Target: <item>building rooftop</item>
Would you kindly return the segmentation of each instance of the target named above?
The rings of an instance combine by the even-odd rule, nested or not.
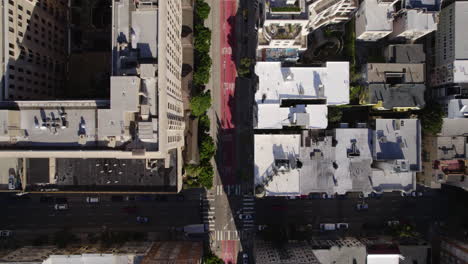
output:
[[[404,0],[402,4],[403,7],[409,9],[423,9],[431,12],[435,12],[440,11],[441,5],[442,0]]]
[[[374,160],[381,161],[386,161],[405,160],[406,169],[410,171],[420,171],[420,152],[421,144],[420,121],[417,119],[376,119],[376,125],[374,151]]]
[[[263,185],[267,196],[275,196],[300,195],[299,171],[297,168],[297,161],[300,145],[300,135],[295,134],[289,135],[273,135],[255,135],[254,140],[255,144],[254,148],[255,170],[254,168],[255,185]]]
[[[468,50],[466,54],[467,55],[467,59],[462,60],[458,59],[459,60],[454,61],[453,66],[454,69],[452,70],[454,71],[453,80],[454,83],[467,83],[468,81]],[[468,41],[466,44],[468,45]]]
[[[448,110],[447,117],[450,118],[468,118],[468,99],[450,99],[448,103]]]
[[[438,136],[437,139],[437,159],[443,160],[447,160],[465,158],[466,136]]]
[[[440,133],[438,133],[442,136],[452,137],[453,136],[468,136],[468,118],[457,118],[453,119],[449,118],[444,118],[442,128]]]
[[[265,20],[306,20],[308,19],[308,14],[307,5],[305,0],[265,0]]]
[[[400,84],[392,85],[380,83],[376,84],[368,84],[368,98],[367,102],[370,104],[377,104],[380,102],[382,103],[382,107],[386,109],[391,109],[401,107],[413,107],[423,108],[425,105],[424,95],[425,91],[425,84]]]
[[[365,20],[364,28],[366,29],[363,31],[392,31],[393,27],[392,15],[394,11],[394,5],[380,4],[378,0],[367,0],[361,3],[364,12]]]
[[[386,54],[386,62],[391,63],[425,63],[425,55],[422,44],[398,44],[394,45],[389,45],[386,49],[385,56]]]
[[[390,84],[403,83],[422,83],[425,81],[424,76],[424,64],[414,64],[392,63],[369,63],[365,65],[366,76],[365,76],[367,83],[386,83]]]
[[[456,1],[451,5],[454,5],[455,9],[454,19],[453,24],[454,22],[455,54],[455,60],[468,60],[468,40],[466,32],[466,28],[468,9],[468,2],[464,1]],[[465,69],[467,69],[467,62],[462,62]]]
[[[259,79],[258,89],[255,96],[258,112],[257,116],[258,120],[257,128],[281,128],[288,125],[294,117],[294,113],[299,113],[303,114],[301,118],[309,123],[302,125],[308,128],[326,128],[327,124],[327,110],[326,105],[336,105],[349,103],[349,62],[327,62],[326,67],[281,67],[281,62],[257,62],[255,71]]]

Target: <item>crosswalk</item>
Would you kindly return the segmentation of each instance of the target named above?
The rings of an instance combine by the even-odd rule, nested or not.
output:
[[[212,233],[213,239],[218,241],[229,240],[239,240],[244,237],[244,234],[241,230],[240,232],[236,230],[230,231],[232,230],[216,230],[216,231]]]
[[[244,195],[242,201],[242,210],[243,214],[247,215],[251,215],[254,216],[255,210],[255,203],[254,196],[252,195]],[[243,219],[243,229],[246,230],[253,229],[255,225],[254,222],[254,217],[250,218],[252,219]]]
[[[203,222],[204,224],[208,224],[208,231],[214,231],[215,229],[215,207],[214,205],[215,195],[211,193],[207,193],[206,196],[200,196],[200,206],[202,214]]]
[[[242,192],[240,183],[236,185],[216,185],[216,195],[222,195],[227,194],[228,196],[237,195],[241,195]]]

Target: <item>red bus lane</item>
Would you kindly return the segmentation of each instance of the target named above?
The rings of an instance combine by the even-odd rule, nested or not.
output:
[[[235,126],[233,118],[235,109],[234,99],[235,93],[236,66],[232,56],[233,47],[231,46],[235,41],[235,17],[237,10],[235,0],[222,0],[220,6],[220,12],[221,38],[220,45],[221,60],[220,64],[222,68],[220,77],[221,83],[221,115],[221,149],[223,157],[222,158],[222,169],[221,174],[223,185],[235,183],[235,167],[235,151],[234,132]]]
[[[233,118],[235,106],[234,104],[236,72],[236,68],[235,63],[232,57],[233,48],[232,46],[235,42],[234,36],[235,34],[234,26],[237,9],[235,0],[220,0],[220,14],[221,38],[220,45],[221,63],[220,61],[221,69],[220,83],[221,95],[221,148],[222,154],[220,175],[223,185],[231,184],[235,184],[235,151],[234,132],[235,126]],[[221,242],[222,252],[222,257],[225,263],[236,264],[237,251],[236,246],[238,241],[230,240],[226,240]]]

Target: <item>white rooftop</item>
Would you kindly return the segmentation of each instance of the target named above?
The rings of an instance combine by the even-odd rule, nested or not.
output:
[[[396,254],[370,254],[368,255],[367,256],[367,264],[399,264],[400,262],[400,255]]]
[[[412,9],[413,10],[407,10],[406,12],[407,16],[407,20],[406,27],[408,30],[419,31],[432,31],[437,29],[437,14],[433,12],[424,12],[420,10],[416,10]]]
[[[420,171],[420,154],[421,142],[420,121],[417,119],[376,119],[376,128],[374,142],[374,160],[386,161],[405,160],[408,166],[410,171]]]
[[[45,264],[133,264],[138,262],[134,255],[125,255],[103,254],[84,254],[80,255],[52,255],[42,263]]]
[[[379,4],[377,0],[366,0],[362,2],[364,10],[364,14],[363,14],[365,21],[365,31],[392,31],[393,27],[393,22],[390,15],[394,12],[394,6],[385,4]]]
[[[454,66],[453,72],[454,70],[454,78],[453,82],[456,83],[467,83],[468,81],[468,60],[455,60],[454,63],[453,68]]]
[[[308,113],[308,123],[306,128],[326,128],[327,124],[327,110],[326,105],[337,105],[349,103],[349,62],[327,62],[325,67],[281,67],[281,62],[257,62],[255,69],[256,73],[259,78],[259,83],[258,90],[255,95],[255,99],[258,109],[258,123],[257,128],[276,128],[281,129],[283,125],[287,125],[288,121],[293,113]],[[289,100],[302,100],[294,107],[280,106]],[[314,105],[310,105],[313,101]]]
[[[299,195],[300,193],[299,182],[299,171],[295,168],[296,159],[299,154],[300,140],[300,135],[261,135],[257,134],[254,137],[255,148],[254,146],[255,176],[255,185],[259,184],[264,185],[266,196],[276,196]],[[275,166],[275,160],[288,160],[290,167],[287,171],[282,171],[278,164]]]
[[[450,99],[448,103],[448,112],[447,117],[451,119],[456,118],[468,118],[468,99]]]
[[[370,167],[372,163],[372,154],[371,150],[372,144],[372,131],[366,128],[342,128],[338,129],[335,129],[335,137],[337,141],[335,149],[335,162],[338,165],[334,175],[337,183],[334,190],[341,195],[352,190],[358,190],[367,193],[372,192],[369,180],[371,173]],[[347,155],[353,151],[353,145],[359,154]]]

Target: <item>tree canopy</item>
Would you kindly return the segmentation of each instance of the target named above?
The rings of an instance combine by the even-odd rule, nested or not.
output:
[[[207,92],[204,92],[199,95],[192,97],[190,101],[191,111],[192,109],[192,115],[196,117],[202,116],[211,106],[211,95],[209,91],[205,91]]]
[[[438,103],[434,102],[427,102],[425,108],[420,112],[419,117],[421,121],[421,124],[423,132],[427,134],[435,135],[441,131],[443,123],[444,112],[442,108]]]

